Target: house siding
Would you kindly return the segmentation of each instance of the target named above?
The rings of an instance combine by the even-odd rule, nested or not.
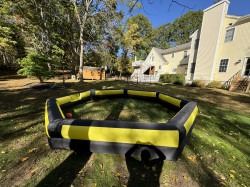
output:
[[[171,74],[185,74],[187,69],[189,59],[189,55],[190,51],[189,49],[182,49],[184,50],[173,52],[168,54],[164,54],[164,58],[169,62],[168,66],[166,68],[165,72]],[[187,56],[185,59],[184,56],[184,51],[187,51]],[[172,54],[174,53],[174,58],[172,58]],[[176,71],[173,71],[174,70]]]
[[[218,48],[218,39],[220,39],[220,32],[224,25],[223,22],[228,9],[228,1],[223,1],[219,3],[218,3],[211,8],[206,9],[204,12],[201,30],[200,42],[199,45],[199,52],[197,56],[196,68],[195,71],[194,75],[194,79],[198,79],[207,81],[211,81],[212,80],[212,76],[214,69],[213,69],[215,65],[214,63],[216,60],[216,56]]]
[[[239,71],[242,70],[242,74],[244,73],[245,59],[246,57],[250,57],[250,22],[238,25],[234,27],[229,25],[230,23],[234,23],[238,20],[236,19],[230,18],[226,18],[225,21],[224,28],[222,31],[222,36],[220,42],[220,46],[218,55],[216,59],[216,66],[214,75],[214,79],[218,81],[224,82],[231,78],[231,77]],[[235,28],[234,36],[233,40],[229,42],[225,42],[224,39],[225,41],[226,30],[230,28]],[[221,59],[229,59],[229,63],[227,68],[227,72],[218,72]]]

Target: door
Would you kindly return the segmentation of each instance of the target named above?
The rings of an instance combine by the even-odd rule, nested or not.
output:
[[[250,76],[250,58],[247,58],[246,66],[245,67],[244,76]]]

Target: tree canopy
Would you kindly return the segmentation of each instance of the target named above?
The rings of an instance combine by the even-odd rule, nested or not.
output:
[[[131,50],[134,55],[139,59],[145,59],[151,48],[152,27],[152,26],[148,18],[141,14],[137,15],[132,17],[127,20],[126,25],[126,30],[124,35],[125,45],[128,50]]]
[[[176,20],[172,23],[167,23],[157,28],[153,29],[151,24],[147,17],[141,14],[136,15],[123,21],[125,13],[123,10],[119,10],[118,5],[121,3],[125,4],[129,11],[142,5],[135,0],[123,1],[125,0],[87,0],[83,1],[73,0],[63,0],[59,1],[53,0],[42,1],[34,0],[0,0],[0,66],[16,66],[23,69],[19,71],[20,74],[38,77],[41,81],[54,75],[54,71],[62,69],[62,65],[73,72],[77,69],[81,73],[84,65],[97,66],[107,66],[112,69],[115,68],[122,73],[127,73],[131,71],[131,63],[135,56],[139,59],[145,59],[150,51],[152,47],[165,48],[184,43],[189,41],[189,35],[200,27],[202,19],[202,12],[189,12]],[[39,72],[47,72],[49,76],[40,75]],[[34,65],[34,69],[29,68]],[[36,70],[41,67],[40,71]]]

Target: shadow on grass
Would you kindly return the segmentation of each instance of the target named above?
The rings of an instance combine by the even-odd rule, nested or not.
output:
[[[136,159],[131,156],[133,152],[137,150],[139,148],[137,144],[131,148],[125,155],[127,168],[130,174],[127,185],[129,187],[131,187],[136,186],[134,187],[143,186],[153,186],[155,187],[160,186],[159,180],[162,170],[163,164],[165,157],[158,149],[153,146],[149,147],[149,149],[151,149],[160,157],[156,159],[150,159],[151,157],[150,152],[146,149],[142,150],[141,153],[141,161],[140,161]],[[106,119],[107,120],[118,120],[121,113],[125,105],[128,100],[126,99],[120,99],[112,108],[110,113]],[[133,118],[132,115],[131,118]]]
[[[198,182],[200,186],[211,186],[216,187],[223,186],[219,183],[222,182],[217,179],[219,178],[215,176],[211,169],[209,169],[209,165],[201,160],[198,161],[198,163],[194,163],[184,156],[180,157],[183,159],[186,169],[187,167],[188,172],[194,180]],[[196,146],[193,145],[190,140],[189,145],[189,146],[192,151],[193,155],[195,155],[199,154],[199,151],[194,151]],[[216,162],[215,160],[214,162]]]
[[[155,152],[159,157],[160,158],[155,159],[151,159],[151,156],[149,151],[145,149],[141,151],[141,159],[140,161],[132,157],[131,154],[137,149],[139,145],[136,145],[130,149],[125,155],[127,168],[130,174],[127,185],[128,187],[147,186],[159,187],[160,186],[160,182],[159,181],[165,157],[158,149],[153,146],[147,147],[149,148]]]
[[[91,153],[78,153],[74,152],[69,156],[68,156],[66,160],[65,160],[57,167],[53,170],[43,179],[40,182],[37,186],[38,187],[43,187],[50,186],[48,187],[55,186],[71,186],[72,183],[77,176],[77,175],[80,171],[85,165],[88,161],[91,155]]]

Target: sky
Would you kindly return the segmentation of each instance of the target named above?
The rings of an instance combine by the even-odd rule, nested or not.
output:
[[[142,0],[144,7],[143,9],[134,11],[134,15],[140,13],[144,14],[150,21],[153,27],[154,28],[155,28],[161,25],[169,22],[171,23],[177,18],[178,18],[189,11],[191,11],[190,10],[186,8],[184,9],[183,7],[171,2],[171,0]],[[232,15],[243,16],[249,14],[250,14],[250,0],[230,0],[229,11],[228,9],[228,14]],[[203,10],[214,4],[214,0],[175,0],[182,4],[186,5],[192,8],[192,12],[193,11]]]

